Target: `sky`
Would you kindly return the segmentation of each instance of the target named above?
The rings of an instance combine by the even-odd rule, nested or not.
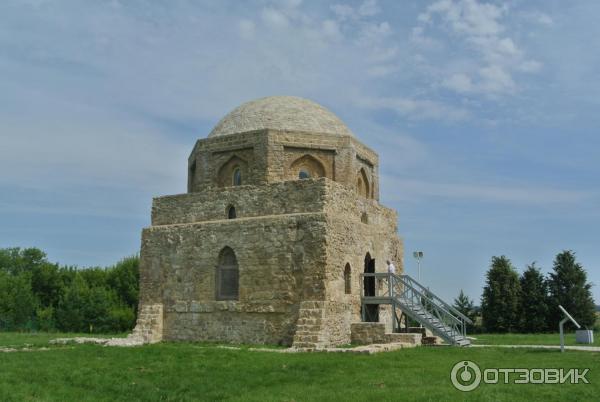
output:
[[[38,247],[47,252],[49,260],[68,265],[105,266],[139,252],[141,229],[150,225],[151,197],[186,192],[187,158],[197,138],[204,138],[221,117],[243,102],[270,95],[294,95],[314,100],[336,113],[362,141],[380,154],[380,202],[399,211],[399,233],[405,242],[405,273],[418,276],[412,251],[423,251],[422,282],[448,300],[463,290],[478,303],[492,256],[507,255],[520,273],[534,260],[543,272],[550,272],[555,254],[570,248],[587,271],[596,302],[600,303],[600,135],[600,23],[600,1],[504,1],[450,0],[428,1],[198,1],[85,1],[3,0],[0,7],[0,247]]]

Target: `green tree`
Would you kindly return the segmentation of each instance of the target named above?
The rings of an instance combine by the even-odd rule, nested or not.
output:
[[[474,301],[467,296],[461,288],[458,297],[454,299],[453,307],[454,307],[464,315],[475,323],[476,317],[476,310],[474,306]]]
[[[33,325],[37,301],[31,289],[30,275],[24,272],[17,275],[10,275],[5,272],[0,271],[0,329],[9,330],[17,330],[30,329]]]
[[[534,262],[528,266],[520,278],[520,289],[521,287],[519,314],[520,318],[520,331],[528,333],[543,332],[549,330],[547,322],[549,311],[548,303],[549,301],[547,284],[543,275]]]
[[[44,262],[36,266],[32,269],[31,284],[32,290],[44,308],[57,306],[63,289],[63,285],[58,265],[44,261]]]
[[[8,248],[4,249],[0,249],[0,269],[10,274],[15,275],[26,272],[30,272],[38,266],[46,262],[46,254],[37,248],[28,248],[24,249],[16,248]]]
[[[486,284],[484,288],[481,302],[482,322],[485,331],[501,333],[515,331],[518,327],[518,316],[520,289],[519,276],[509,259],[504,256],[497,257],[493,256],[491,266],[486,275]]]
[[[84,308],[88,301],[89,297],[89,289],[83,277],[77,272],[74,276],[72,281],[64,293],[59,302],[58,307],[55,312],[57,328],[62,331],[69,332],[87,332],[89,328],[86,328]]]
[[[595,317],[595,304],[591,292],[591,283],[587,282],[587,274],[581,265],[576,262],[575,253],[570,250],[565,250],[557,255],[554,261],[553,272],[550,273],[550,277],[548,282],[551,300],[549,325],[552,329],[557,327],[562,315],[558,309],[558,305],[562,305],[578,322],[582,326],[590,328],[594,327]]]
[[[131,256],[120,261],[108,271],[107,284],[113,289],[114,289],[121,302],[130,307],[133,308],[134,312],[137,312],[138,297],[139,291],[139,256]]]

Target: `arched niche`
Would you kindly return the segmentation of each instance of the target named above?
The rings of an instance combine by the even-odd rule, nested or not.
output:
[[[358,195],[359,195],[366,198],[370,198],[370,185],[368,177],[364,169],[365,168],[361,168],[357,175],[357,187],[356,187]]]
[[[318,159],[312,155],[306,154],[292,162],[289,168],[289,175],[294,179],[303,179],[323,177],[325,176],[325,169],[323,163]]]
[[[218,263],[216,270],[216,300],[238,300],[239,296],[239,269],[236,256],[233,250],[229,247],[224,247],[219,254]]]
[[[349,263],[348,262],[345,266],[343,275],[344,281],[344,286],[345,294],[351,294],[351,267]]]
[[[248,175],[247,162],[239,157],[234,155],[220,167],[217,176],[217,183],[219,187],[237,186],[239,185],[248,184]]]

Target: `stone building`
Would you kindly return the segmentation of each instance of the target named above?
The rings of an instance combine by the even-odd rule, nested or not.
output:
[[[375,281],[360,281],[360,274],[366,272],[386,272],[386,259],[394,261],[398,271],[402,272],[402,243],[397,234],[397,213],[379,204],[378,154],[358,140],[341,120],[325,108],[311,101],[297,97],[278,96],[259,99],[243,104],[224,117],[206,138],[198,140],[189,156],[187,193],[153,199],[151,226],[143,230],[140,269],[140,311],[135,332],[149,342],[161,340],[211,340],[228,342],[281,344],[299,347],[323,347],[349,343],[351,338],[351,323],[361,322],[361,285],[368,294]],[[367,306],[364,315],[369,321],[391,322],[389,306]]]

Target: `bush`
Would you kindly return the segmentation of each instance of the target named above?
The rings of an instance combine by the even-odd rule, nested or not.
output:
[[[47,261],[45,252],[34,248],[27,249],[11,248],[0,250],[0,330],[29,330],[83,332],[106,332],[110,333],[128,331],[135,325],[138,297],[139,260],[137,256],[125,258],[112,267],[104,268],[77,269],[77,267],[60,267]]]
[[[36,310],[36,317],[37,329],[41,331],[47,332],[51,332],[56,330],[56,325],[54,317],[55,311],[54,313],[54,308],[51,306],[46,308],[42,307],[38,307]]]

